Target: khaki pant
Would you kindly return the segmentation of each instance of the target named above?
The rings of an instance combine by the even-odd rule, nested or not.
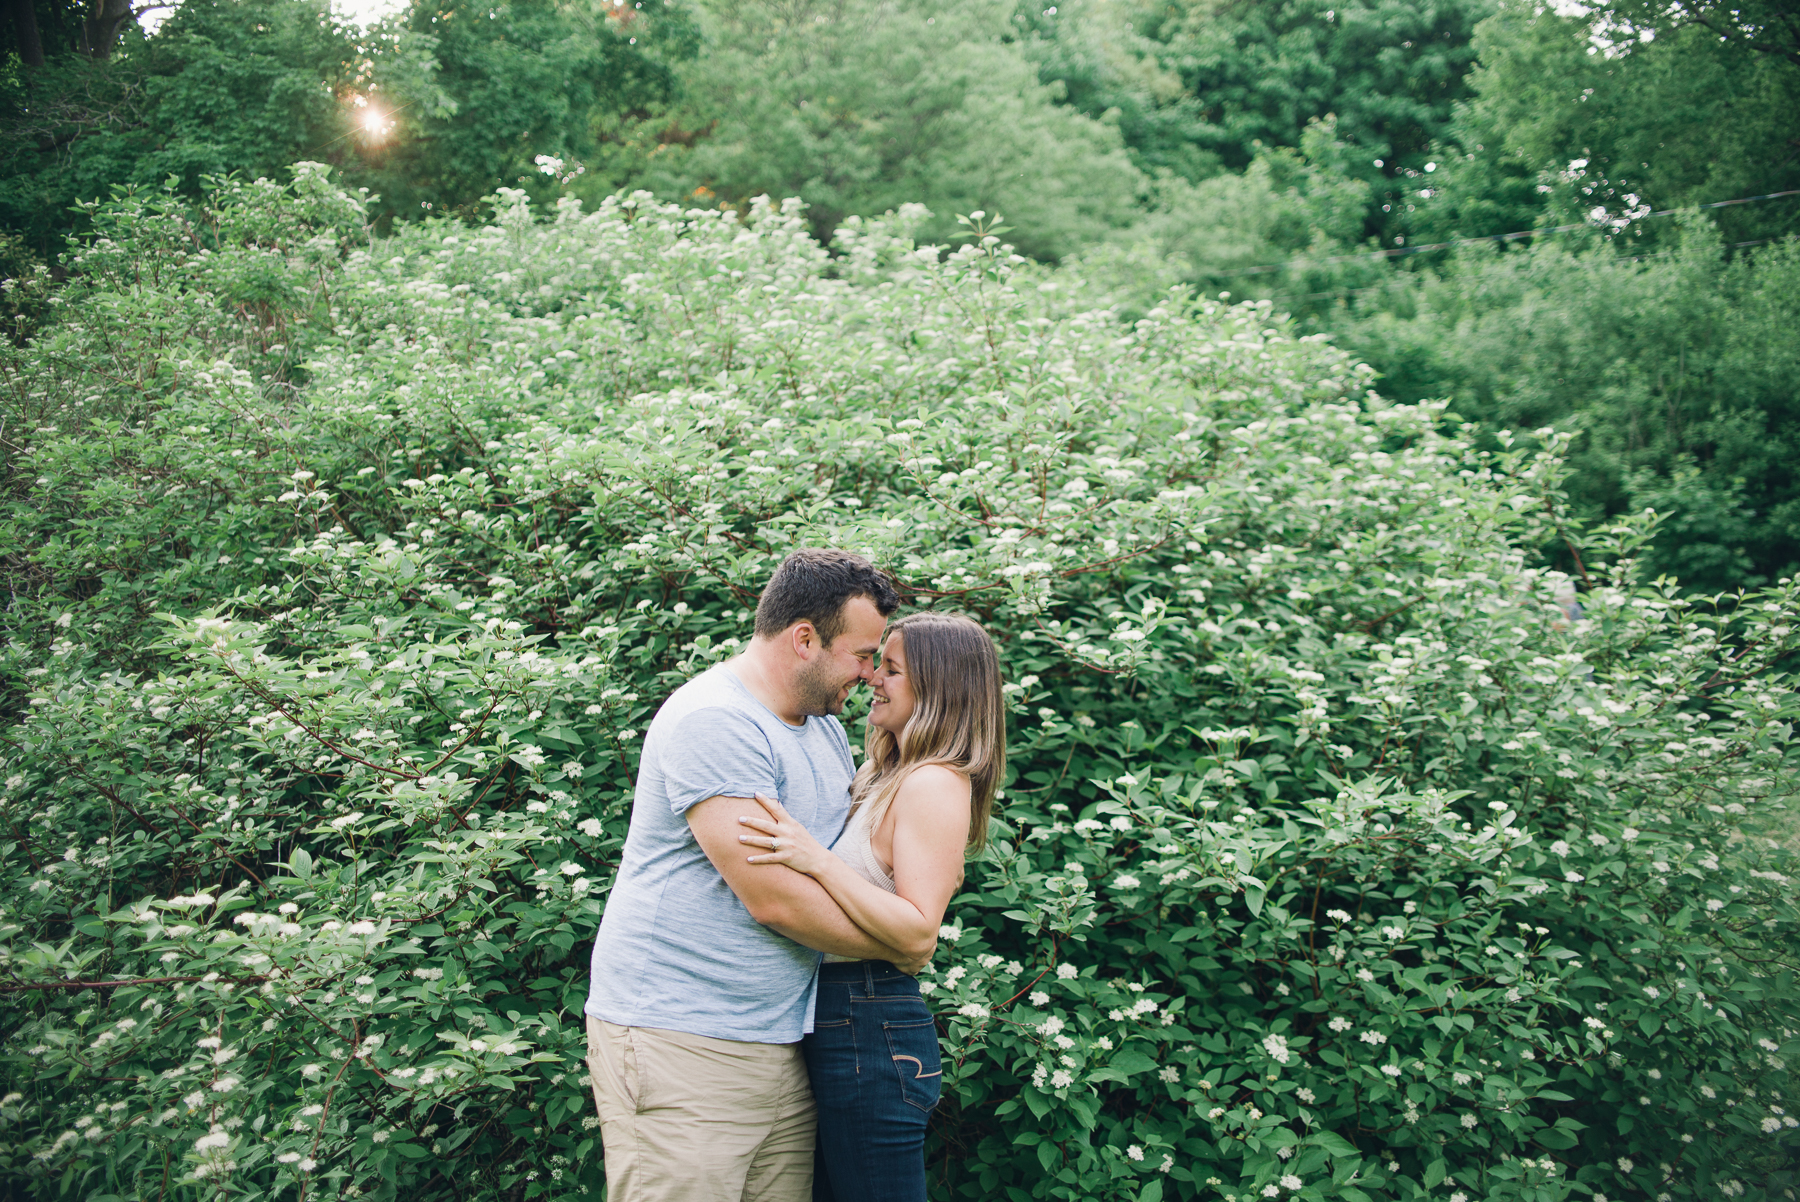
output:
[[[601,1125],[609,1202],[808,1202],[812,1194],[816,1111],[799,1045],[737,1042],[666,1030],[620,1026],[587,1016],[588,1064]]]

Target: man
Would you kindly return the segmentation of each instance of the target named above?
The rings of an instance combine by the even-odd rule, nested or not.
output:
[[[796,551],[782,563],[759,599],[754,636],[745,652],[684,684],[660,709],[646,734],[623,861],[595,943],[587,1017],[589,1067],[601,1123],[610,1202],[801,1202],[810,1197],[816,1121],[799,1040],[810,1029],[820,951],[919,966],[860,931],[816,882],[800,873],[758,871],[737,838],[754,793],[773,795],[826,844],[835,841],[847,818],[854,764],[839,714],[854,686],[870,678],[886,620],[900,601],[891,581],[859,555],[811,549]]]

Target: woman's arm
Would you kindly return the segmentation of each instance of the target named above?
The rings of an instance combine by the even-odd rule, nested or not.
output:
[[[818,881],[794,872],[770,873],[743,862],[738,856],[736,815],[749,804],[744,798],[716,796],[689,808],[685,815],[696,841],[755,921],[813,950],[865,959],[890,960],[907,972],[923,967],[924,957],[911,957],[876,940],[851,920]]]
[[[882,944],[926,958],[933,951],[945,909],[961,881],[970,810],[969,779],[940,765],[927,765],[910,772],[889,809],[893,820],[893,873],[897,893],[890,894],[865,879],[818,842],[773,799],[757,796],[770,816],[743,816],[739,822],[757,833],[740,835],[741,843],[766,847],[773,839],[779,848],[749,857],[752,864],[783,865],[815,878],[856,925]]]

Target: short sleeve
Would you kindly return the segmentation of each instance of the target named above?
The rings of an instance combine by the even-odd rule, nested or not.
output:
[[[774,754],[767,735],[750,716],[728,707],[712,707],[695,711],[681,720],[662,749],[661,762],[668,803],[676,816],[712,796],[750,797],[759,792],[772,795],[778,792]]]

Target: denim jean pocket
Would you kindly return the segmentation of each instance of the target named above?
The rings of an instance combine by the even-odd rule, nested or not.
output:
[[[883,1024],[892,1064],[897,1075],[903,1101],[927,1113],[936,1107],[941,1097],[942,1068],[937,1033],[934,1022],[926,1020],[917,1022],[891,1022]]]

